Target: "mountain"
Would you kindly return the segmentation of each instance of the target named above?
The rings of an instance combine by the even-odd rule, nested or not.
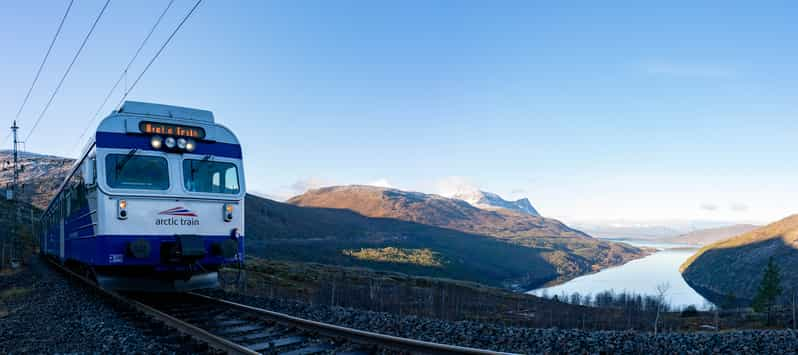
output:
[[[751,301],[755,295],[769,258],[772,257],[781,270],[782,288],[791,292],[798,289],[798,274],[791,272],[798,267],[798,214],[768,225],[726,240],[721,241],[705,246],[681,265],[680,270],[684,279],[695,289],[711,301],[722,304],[731,292],[740,301]]]
[[[443,197],[438,195],[404,191],[396,189],[370,186],[351,185],[329,187],[312,190],[288,200],[288,203],[301,206],[347,209],[369,217],[391,218],[439,227],[453,229],[465,232],[505,238],[540,237],[551,237],[555,238],[568,237],[594,239],[584,233],[570,228],[556,220],[505,209],[487,210],[475,207],[463,200]]]
[[[19,200],[29,202],[39,208],[45,208],[65,178],[74,163],[74,159],[25,152],[21,152],[18,157],[20,166],[19,180],[22,184],[18,190]],[[0,189],[5,190],[11,183],[13,179],[13,171],[10,164],[7,168],[0,169]],[[0,163],[4,167],[13,162],[13,153],[8,150],[1,150],[0,155]]]
[[[648,251],[625,244],[598,240],[555,220],[504,209],[488,210],[477,208],[462,200],[415,192],[410,192],[387,188],[355,185],[330,187],[313,190],[292,198],[286,202],[300,207],[332,209],[340,211],[351,211],[368,218],[402,221],[450,231],[460,232],[460,236],[486,238],[526,250],[544,259],[551,269],[557,273],[546,281],[560,281],[611,266],[619,265],[631,260],[647,255]],[[487,251],[476,247],[468,252],[469,259],[484,255]],[[525,270],[534,273],[540,272],[531,266]],[[428,236],[422,240],[429,242],[435,238]]]
[[[666,239],[667,242],[701,245],[706,245],[720,241],[749,232],[759,227],[759,226],[748,224],[739,224],[729,226],[697,230],[672,238]]]
[[[459,199],[467,202],[473,206],[479,208],[491,210],[496,209],[505,209],[524,213],[535,216],[541,216],[526,197],[515,201],[506,201],[497,194],[478,190],[474,190],[476,191],[455,194],[452,198]]]
[[[573,222],[571,225],[592,235],[601,238],[618,238],[647,240],[664,239],[677,236],[682,232],[667,226],[639,224],[604,223],[586,222]]]

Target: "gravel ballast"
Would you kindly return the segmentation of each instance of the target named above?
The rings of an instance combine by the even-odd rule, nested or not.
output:
[[[795,354],[798,349],[798,332],[791,330],[760,330],[720,332],[665,333],[655,336],[650,332],[626,331],[592,331],[507,327],[495,324],[488,324],[470,321],[447,321],[414,316],[402,316],[393,314],[319,305],[312,305],[287,300],[256,297],[220,291],[209,291],[208,295],[309,319],[363,330],[428,341],[508,352],[531,354],[641,354]]]
[[[667,333],[654,336],[651,332],[621,331],[588,331],[510,327],[469,321],[456,322],[427,318],[320,305],[312,305],[289,300],[250,296],[216,290],[204,292],[209,295],[304,318],[363,330],[441,343],[510,352],[536,354],[600,354],[658,354],[663,353],[690,354],[796,354],[798,347],[798,333],[791,330],[758,330],[721,332]],[[13,274],[0,275],[0,353],[183,353],[187,348],[156,331],[150,331],[148,323],[137,324],[103,298],[49,268],[40,260],[35,260],[31,266]]]
[[[6,291],[7,296],[0,300],[0,353],[167,353],[180,351],[177,344],[164,344],[164,340],[159,336],[145,334],[144,328],[132,324],[131,320],[123,319],[118,309],[114,308],[108,301],[46,265],[45,261],[34,257],[31,265],[13,274],[0,275],[0,295],[5,290],[15,290],[13,295]]]

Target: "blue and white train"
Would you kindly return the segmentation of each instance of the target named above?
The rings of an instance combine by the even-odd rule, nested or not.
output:
[[[244,202],[245,190],[241,147],[235,135],[227,128],[214,122],[214,115],[209,111],[157,104],[128,101],[100,123],[79,159],[41,217],[41,249],[43,253],[85,273],[105,288],[132,291],[180,291],[218,287],[218,271],[223,265],[242,262],[244,255]]]

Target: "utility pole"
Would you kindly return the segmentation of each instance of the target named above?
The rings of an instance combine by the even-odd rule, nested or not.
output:
[[[12,204],[12,210],[14,215],[14,219],[11,228],[11,246],[9,252],[9,260],[14,261],[15,259],[15,254],[19,253],[20,240],[18,234],[18,227],[20,215],[17,202],[18,198],[17,193],[19,181],[19,153],[18,149],[20,143],[18,139],[18,131],[19,127],[16,122],[16,120],[14,120],[11,128],[13,136],[13,146],[12,151],[13,157],[12,174],[12,182],[9,193],[7,190],[7,198],[10,197]]]
[[[16,192],[19,177],[18,160],[18,146],[20,142],[18,140],[18,136],[17,132],[19,128],[17,125],[16,120],[14,120],[12,126],[10,127],[12,131],[13,135],[13,178],[12,191]],[[16,198],[13,199],[16,201]]]

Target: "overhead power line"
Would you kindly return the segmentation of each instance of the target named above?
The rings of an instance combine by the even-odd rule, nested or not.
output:
[[[61,87],[88,41],[106,10],[111,0],[106,0],[105,3],[97,17],[94,21],[88,33],[87,33],[69,65],[61,78],[47,103],[33,125],[25,138],[26,143],[28,141],[54,100],[58,93]]]
[[[32,82],[15,116],[15,120],[19,120],[21,114],[24,108],[27,103],[44,67],[55,44],[60,34],[66,19],[73,5],[74,0],[70,0],[65,12],[60,21],[56,31],[52,39],[41,63],[40,64]],[[4,139],[2,144],[9,138],[11,134],[9,133]]]
[[[72,149],[73,153],[80,145],[83,138],[91,126],[96,120],[108,101],[124,78],[126,77],[129,70],[138,57],[152,35],[161,22],[165,15],[174,3],[174,0],[170,0],[139,46],[135,53],[129,61],[124,69],[120,74],[118,78],[111,88],[98,108],[92,118],[84,128]]]
[[[26,104],[30,97],[32,91],[41,73],[46,62],[57,39],[63,27],[65,20],[69,13],[74,2],[74,0],[71,0],[60,22],[56,32],[52,39],[50,44],[42,61],[35,75],[33,82],[28,90],[24,99],[16,115],[16,119],[18,119],[22,112]]]
[[[164,42],[156,53],[136,79],[124,94],[122,98],[116,107],[120,108],[122,104],[127,97],[130,92],[132,91],[143,76],[155,61],[177,33],[188,19],[202,2],[204,0],[198,0],[191,9],[184,17],[170,35]]]

